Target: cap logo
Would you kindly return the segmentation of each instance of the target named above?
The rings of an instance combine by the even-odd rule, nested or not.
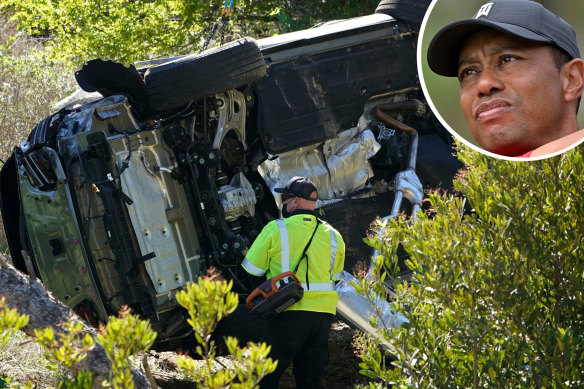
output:
[[[494,3],[492,1],[481,6],[474,18],[474,19],[478,19],[479,17],[483,16],[487,17],[490,12],[492,7]]]

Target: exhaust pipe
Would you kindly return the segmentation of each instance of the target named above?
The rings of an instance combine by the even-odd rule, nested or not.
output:
[[[348,272],[343,271],[343,279],[337,283],[336,288],[338,294],[337,313],[344,321],[379,340],[381,345],[390,352],[394,352],[390,345],[381,334],[380,327],[388,330],[393,327],[398,327],[408,322],[407,318],[400,313],[393,310],[387,300],[373,293],[370,301],[354,289],[354,284],[359,284],[359,280]],[[412,211],[414,215],[419,209],[423,196],[423,188],[415,172],[415,167],[417,155],[418,137],[417,131],[382,112],[380,110],[409,109],[417,109],[421,103],[413,101],[390,104],[385,104],[371,109],[379,119],[388,125],[406,132],[410,139],[410,143],[407,168],[396,175],[394,189],[396,193],[392,207],[389,215],[382,218],[382,222],[386,222],[398,216],[404,196],[414,205]],[[371,269],[373,264],[373,259],[366,277],[372,277]],[[371,318],[375,318],[378,327],[371,325]],[[378,252],[374,249],[373,258],[377,258]],[[383,228],[378,235],[383,236]]]
[[[339,298],[337,305],[337,314],[347,323],[379,339],[382,346],[387,350],[393,352],[390,345],[381,334],[379,328],[384,328],[389,330],[394,327],[398,327],[409,320],[398,312],[393,310],[388,301],[374,294],[371,302],[358,292],[352,284],[358,284],[359,280],[348,272],[344,271],[342,280],[337,283],[336,288]],[[375,318],[378,327],[374,327],[371,323],[371,318]]]

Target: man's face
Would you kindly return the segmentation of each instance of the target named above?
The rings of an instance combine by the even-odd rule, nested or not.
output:
[[[297,197],[286,197],[282,202],[282,208],[281,212],[283,217],[288,217],[288,216],[291,212],[295,210],[297,203]]]
[[[488,151],[507,156],[520,155],[574,131],[566,124],[570,108],[564,99],[561,73],[554,63],[551,48],[548,46],[520,40],[491,29],[484,29],[473,34],[467,39],[462,47],[459,57],[458,75],[461,87],[460,103],[472,134],[479,144]]]

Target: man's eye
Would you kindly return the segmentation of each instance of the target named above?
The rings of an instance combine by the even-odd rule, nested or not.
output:
[[[508,55],[504,55],[506,56],[501,57],[501,62],[503,63],[507,63],[515,61],[517,58],[514,56]]]
[[[461,81],[468,76],[477,73],[476,69],[472,68],[465,68],[459,72],[459,80]]]

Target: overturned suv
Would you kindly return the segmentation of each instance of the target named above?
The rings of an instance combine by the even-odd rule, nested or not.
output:
[[[12,258],[17,268],[40,279],[55,296],[93,324],[106,320],[125,304],[150,321],[158,333],[158,349],[176,348],[190,332],[184,313],[173,295],[213,266],[234,283],[234,289],[244,298],[248,293],[240,264],[248,248],[266,223],[279,217],[280,199],[271,190],[296,175],[307,175],[319,186],[318,212],[344,235],[347,245],[346,269],[350,271],[360,260],[368,263],[371,253],[362,240],[373,218],[390,214],[395,199],[397,212],[402,196],[415,205],[421,201],[423,187],[448,186],[458,165],[451,155],[450,138],[430,112],[424,100],[417,77],[415,58],[417,31],[415,24],[382,13],[329,23],[310,29],[256,41],[246,38],[194,55],[170,59],[151,66],[126,67],[109,61],[92,60],[75,74],[82,89],[92,93],[64,103],[59,111],[39,123],[27,139],[17,147],[0,172],[1,209]],[[227,318],[225,328],[241,331],[258,327],[243,313]]]

